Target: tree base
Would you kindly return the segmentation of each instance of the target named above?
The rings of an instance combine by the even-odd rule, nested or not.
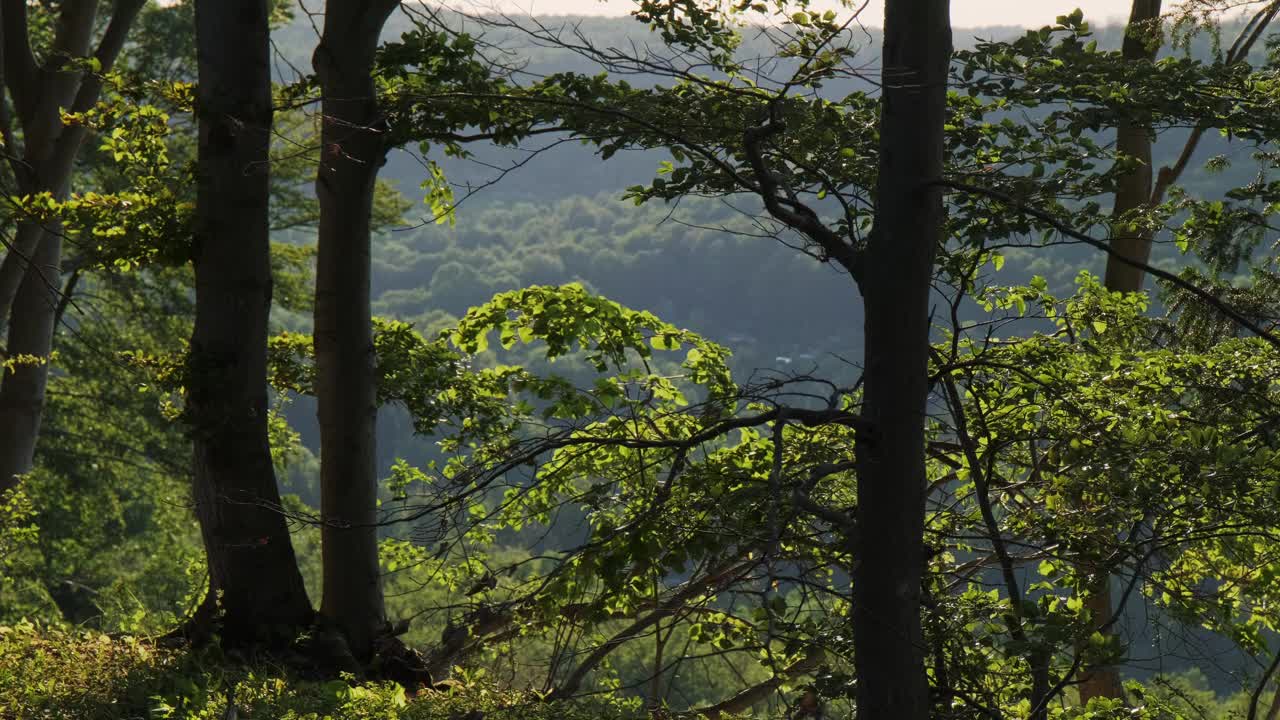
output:
[[[281,628],[272,628],[270,633],[257,633],[257,641],[248,641],[241,633],[233,637],[224,634],[222,614],[214,601],[206,598],[192,614],[175,628],[159,638],[160,644],[170,647],[186,646],[195,649],[205,647],[216,641],[231,660],[247,662],[251,659],[269,658],[282,663],[305,678],[330,679],[347,676],[355,680],[390,680],[402,686],[410,696],[423,689],[445,691],[457,686],[451,681],[434,681],[426,655],[404,643],[399,636],[407,629],[406,625],[388,625],[375,641],[373,657],[363,663],[352,652],[343,634],[319,618],[312,626],[297,629],[290,641],[282,642]]]

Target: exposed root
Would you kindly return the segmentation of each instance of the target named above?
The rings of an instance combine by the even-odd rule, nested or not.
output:
[[[426,657],[418,651],[408,646],[397,636],[388,632],[378,638],[375,642],[374,656],[370,664],[369,669],[371,675],[396,682],[405,688],[407,692],[414,693],[423,688],[431,688],[438,689],[428,668]]]

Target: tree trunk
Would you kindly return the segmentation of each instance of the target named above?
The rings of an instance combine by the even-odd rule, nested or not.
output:
[[[323,586],[321,613],[345,636],[354,656],[363,662],[371,656],[374,638],[385,628],[386,618],[378,553],[375,433],[377,402],[370,296],[370,225],[376,176],[387,152],[384,126],[371,77],[374,53],[384,23],[397,4],[394,0],[367,2],[332,0],[326,5],[324,31],[312,62],[322,87],[322,153],[316,186],[320,208],[314,325],[317,374],[315,386],[321,442],[321,491]]]
[[[930,710],[920,613],[921,580],[925,562],[923,527],[926,507],[925,434],[930,332],[929,297],[942,221],[943,124],[946,113],[946,88],[951,41],[948,0],[889,0],[886,6],[879,176],[877,186],[875,227],[865,253],[868,271],[861,286],[866,308],[863,413],[873,430],[859,434],[857,449],[858,492],[857,529],[863,550],[854,574],[853,625],[859,720],[925,720]]]
[[[196,234],[193,255],[196,285],[196,316],[191,343],[187,402],[194,440],[195,502],[209,561],[211,592],[220,593],[224,643],[286,642],[297,628],[310,622],[312,614],[282,511],[267,436],[266,344],[271,293],[268,210],[268,152],[272,113],[267,0],[202,0],[195,5],[199,77],[197,104],[199,128]]]
[[[10,357],[31,356],[40,360],[35,362],[21,361],[5,372],[0,388],[0,471],[0,494],[12,487],[17,477],[31,471],[45,403],[45,395],[56,312],[60,297],[59,266],[62,242],[59,232],[46,232],[39,226],[27,224],[20,227],[20,234],[25,231],[44,238],[37,241],[35,253],[30,256],[31,268],[25,275],[12,307],[12,321],[8,327],[7,346]]]
[[[1123,262],[1116,255],[1144,264],[1149,262],[1153,236],[1151,232],[1118,221],[1123,215],[1146,206],[1152,197],[1153,185],[1152,158],[1152,141],[1150,127],[1139,119],[1128,119],[1120,122],[1117,128],[1117,152],[1138,159],[1139,165],[1121,178],[1114,202],[1111,246],[1115,254],[1108,256],[1105,274],[1105,285],[1110,291],[1137,292],[1142,290],[1145,274],[1142,269]],[[1122,56],[1129,62],[1148,62],[1154,59],[1159,47],[1150,37],[1151,23],[1159,21],[1162,0],[1133,0],[1130,17],[1122,47]],[[1079,690],[1082,705],[1095,697],[1124,699],[1124,693],[1118,668],[1114,666],[1088,667],[1082,674]],[[1094,629],[1110,621],[1114,611],[1109,576],[1103,577],[1084,599],[1085,607],[1090,611]]]
[[[83,73],[62,68],[68,59],[88,56],[97,7],[97,0],[75,0],[64,4],[58,16],[57,29],[47,65],[36,67],[26,32],[26,7],[10,3],[5,9],[6,22],[5,65],[5,79],[23,131],[23,161],[15,174],[19,189],[24,194],[50,192],[60,199],[65,195],[73,158],[84,134],[80,127],[64,127],[60,112],[73,106]],[[0,327],[11,321],[17,296],[45,233],[40,227],[24,223],[0,266]],[[63,145],[62,153],[54,152],[58,145]],[[58,283],[56,274],[51,282]],[[21,31],[21,41],[15,36]]]
[[[1121,178],[1115,197],[1111,245],[1115,254],[1144,264],[1149,260],[1153,237],[1149,230],[1132,227],[1119,221],[1124,214],[1145,207],[1151,198],[1153,184],[1151,127],[1139,118],[1121,120],[1117,128],[1117,152],[1136,159],[1140,164]],[[1162,0],[1133,0],[1130,17],[1122,47],[1122,57],[1128,62],[1149,62],[1155,58],[1159,45],[1151,39],[1151,24],[1159,20]],[[1142,289],[1145,272],[1109,254],[1105,274],[1105,284],[1108,289],[1135,293]]]
[[[20,194],[48,192],[60,200],[66,195],[74,160],[86,134],[83,125],[64,126],[60,117],[63,110],[83,111],[96,104],[102,83],[97,78],[64,67],[67,59],[87,57],[97,16],[97,0],[69,0],[61,5],[52,48],[45,66],[39,68],[31,51],[25,2],[5,0],[0,11],[2,36],[0,56],[4,89],[8,92],[22,130],[21,162],[14,165]],[[48,357],[57,320],[60,277],[61,227],[50,232],[35,223],[21,223],[12,246],[0,262],[0,329],[8,329],[8,354]],[[3,374],[0,390],[0,495],[14,485],[17,477],[31,470],[43,412],[48,365],[27,365]],[[122,0],[116,3],[110,21],[94,53],[104,72],[111,69],[143,0]],[[11,136],[8,113],[0,113],[0,125],[5,137]]]

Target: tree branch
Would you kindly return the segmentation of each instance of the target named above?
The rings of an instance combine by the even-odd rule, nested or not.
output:
[[[592,671],[611,653],[622,644],[635,637],[654,624],[680,610],[688,600],[703,592],[712,591],[728,584],[758,564],[759,560],[746,560],[732,565],[702,582],[690,583],[657,609],[623,629],[597,648],[573,670],[564,682],[546,697],[550,700],[565,699],[575,694],[588,674]]]
[[[3,35],[3,71],[5,83],[13,100],[20,121],[24,122],[31,116],[38,83],[38,69],[30,46],[26,0],[0,0],[0,31]]]
[[[1169,272],[1146,263],[1131,259],[1113,250],[1108,243],[1071,228],[1047,212],[1030,207],[1005,193],[990,189],[947,180],[937,180],[935,184],[958,191],[986,197],[1000,201],[1025,214],[1035,218],[1061,234],[1103,251],[1125,264],[1142,270],[1192,294],[1239,325],[1275,347],[1280,348],[1280,339],[1240,313],[1209,292]]]
[[[770,120],[762,125],[747,129],[743,136],[744,150],[759,186],[757,191],[770,215],[786,225],[810,238],[821,247],[826,256],[836,260],[857,282],[861,282],[863,260],[862,253],[825,225],[811,208],[796,200],[794,192],[788,192],[788,200],[784,202],[779,193],[781,186],[777,176],[769,170],[765,164],[762,145],[766,139],[783,131],[784,127],[781,123]]]
[[[822,505],[811,498],[808,493],[820,480],[833,474],[850,471],[856,469],[856,461],[847,461],[839,463],[825,464],[813,468],[805,488],[794,488],[792,494],[793,503],[799,508],[808,512],[816,517],[829,523],[847,533],[853,533],[856,529],[856,522],[852,516],[847,513]]]
[[[1179,178],[1185,170],[1194,154],[1202,137],[1210,127],[1208,123],[1202,122],[1197,124],[1185,143],[1178,157],[1172,166],[1165,166],[1160,169],[1148,203],[1153,206],[1162,202],[1167,191]],[[1225,58],[1226,64],[1231,65],[1245,60],[1264,30],[1280,12],[1280,1],[1276,1],[1258,11],[1240,32]]]
[[[742,690],[737,694],[721,702],[685,713],[683,716],[693,718],[705,717],[709,720],[718,720],[725,714],[734,715],[743,713],[766,698],[785,682],[797,676],[811,672],[818,667],[825,657],[825,652],[820,648],[810,648],[805,655],[787,667],[779,671],[767,680]]]
[[[70,110],[77,113],[89,110],[97,103],[103,83],[101,75],[110,71],[123,47],[129,31],[138,13],[144,4],[144,0],[117,0],[114,11],[94,56],[100,65],[99,73],[86,73],[75,95]],[[73,157],[78,152],[86,132],[84,126],[77,125],[66,128],[59,138],[53,151],[55,157],[50,166],[58,167],[69,163],[69,157]]]

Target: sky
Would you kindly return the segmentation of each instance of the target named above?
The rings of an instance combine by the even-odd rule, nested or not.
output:
[[[1084,11],[1086,19],[1099,24],[1109,20],[1119,21],[1128,18],[1129,0],[951,0],[951,14],[953,27],[966,27],[1001,25],[1019,25],[1035,27],[1051,23],[1056,16],[1065,14],[1078,7]],[[540,15],[561,14],[605,15],[627,15],[636,5],[630,0],[501,0],[498,4],[509,12],[522,12]],[[864,24],[871,26],[882,25],[884,0],[870,0],[862,16]],[[484,0],[480,0],[471,6],[484,5]]]

